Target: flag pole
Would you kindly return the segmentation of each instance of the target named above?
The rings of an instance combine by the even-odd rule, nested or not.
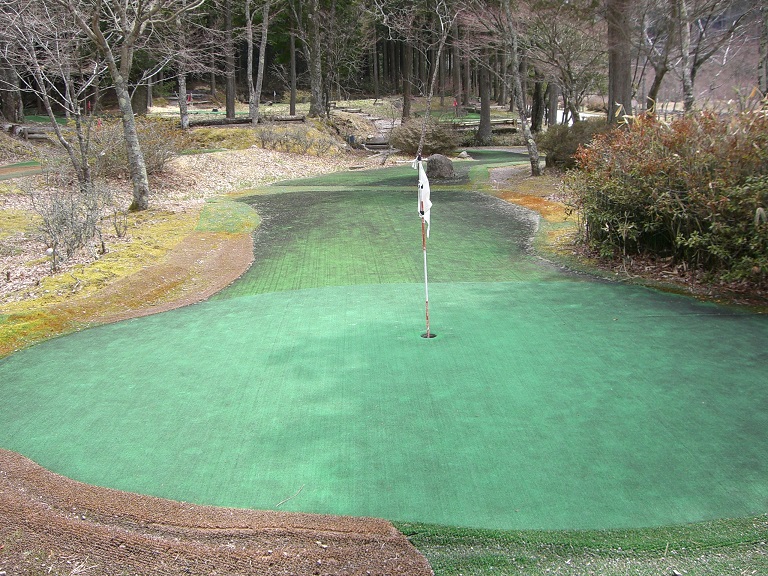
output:
[[[422,236],[422,245],[424,268],[425,302],[426,333],[421,336],[428,339],[434,337],[430,329],[429,310],[428,274],[427,259],[427,239],[429,235],[431,201],[430,198],[430,188],[428,179],[423,169],[421,153],[419,153],[413,167],[417,168],[419,175],[418,190],[419,188],[418,201],[418,210],[421,218]]]
[[[426,335],[424,336],[428,339],[431,338],[430,330],[429,309],[429,302],[427,257],[426,238],[426,230],[425,221],[423,216],[424,208],[424,204],[422,199],[421,203],[422,219],[421,217],[422,237],[423,255],[424,267],[425,299]]]

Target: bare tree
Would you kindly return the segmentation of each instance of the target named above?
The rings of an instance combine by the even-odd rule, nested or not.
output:
[[[756,5],[745,8],[738,0],[671,0],[667,12],[672,21],[669,28],[674,35],[669,41],[673,43],[674,54],[670,68],[681,81],[683,89],[683,106],[686,111],[692,110],[696,101],[695,89],[696,75],[703,65],[716,55],[729,49],[734,40],[743,34],[750,15],[757,15]]]
[[[482,50],[489,47],[506,52],[509,65],[508,73],[501,78],[508,82],[512,105],[518,114],[521,129],[528,153],[533,177],[541,175],[541,171],[538,148],[531,131],[528,111],[525,104],[522,76],[523,72],[521,65],[521,45],[519,28],[522,18],[513,13],[512,0],[501,0],[497,2],[486,0],[470,0],[464,20],[464,27],[472,32],[468,35],[473,39],[466,44],[467,51],[472,51],[475,60],[479,65],[487,67],[492,73],[496,73],[486,59],[482,57]]]
[[[178,14],[199,7],[205,0],[124,0],[120,2],[105,2],[101,0],[50,0],[68,11],[70,17],[104,57],[117,97],[122,120],[133,191],[132,211],[148,209],[150,191],[145,161],[139,142],[130,93],[129,76],[132,69],[134,56],[155,26],[175,21]]]
[[[566,113],[574,121],[580,121],[580,108],[587,94],[597,92],[605,77],[605,27],[603,23],[593,18],[579,18],[559,6],[550,10],[539,10],[532,13],[525,21],[530,48],[529,57],[535,68],[539,72],[548,80],[553,81],[560,86]]]
[[[67,19],[62,7],[30,0],[3,0],[0,4],[0,25],[6,31],[0,45],[5,56],[14,60],[17,77],[14,84],[35,95],[43,104],[57,138],[69,156],[81,193],[89,194],[93,186],[91,166],[89,158],[90,148],[91,118],[86,115],[87,99],[96,81],[105,72],[105,64],[98,56],[80,30]],[[74,122],[74,131],[64,131],[54,115],[58,111],[62,111]]]
[[[440,63],[447,39],[454,27],[456,21],[463,8],[445,0],[428,0],[421,4],[397,1],[375,0],[375,9],[379,19],[388,28],[391,39],[399,38],[405,41],[407,49],[417,49],[426,61],[431,54],[433,58],[430,77],[424,90],[426,108],[417,152],[417,156],[421,157],[427,130],[427,124],[430,120],[432,101]]]
[[[296,28],[296,35],[300,40],[303,53],[309,69],[310,87],[310,102],[309,117],[325,116],[326,112],[326,95],[324,89],[323,62],[322,14],[320,0],[307,0],[303,3],[299,0],[288,0],[293,15]]]

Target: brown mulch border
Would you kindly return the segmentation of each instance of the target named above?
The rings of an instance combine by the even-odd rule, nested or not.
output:
[[[432,571],[426,560],[390,522],[376,519],[259,511],[201,506],[91,486],[49,472],[21,455],[0,448],[0,567],[8,574],[38,573],[42,570],[54,574],[87,573],[107,575],[144,574],[238,574],[431,575]]]

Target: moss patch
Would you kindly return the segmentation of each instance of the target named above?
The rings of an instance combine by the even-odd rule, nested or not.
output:
[[[78,265],[62,273],[45,278],[29,292],[34,297],[2,306],[6,320],[0,326],[0,356],[55,335],[72,331],[88,323],[94,315],[94,311],[87,313],[85,305],[71,306],[71,301],[94,295],[117,280],[134,274],[160,260],[194,230],[198,217],[198,212],[175,213],[156,211],[147,211],[130,215],[128,239],[108,245],[108,252],[101,258],[88,264]],[[146,285],[140,292],[146,296]]]
[[[0,241],[14,234],[28,232],[33,228],[36,220],[31,214],[22,210],[0,210]]]
[[[251,232],[259,225],[260,219],[255,210],[246,204],[231,200],[218,198],[207,202],[203,208],[196,228],[197,232],[223,232],[237,234]]]

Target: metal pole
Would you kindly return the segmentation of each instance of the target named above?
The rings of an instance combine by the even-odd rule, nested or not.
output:
[[[423,251],[424,269],[425,291],[425,304],[426,326],[426,334],[425,336],[428,340],[431,336],[430,332],[429,309],[429,296],[428,289],[427,260],[426,237],[426,231],[424,218],[422,217],[421,221],[422,229],[422,239]],[[421,207],[423,213],[423,201]]]

